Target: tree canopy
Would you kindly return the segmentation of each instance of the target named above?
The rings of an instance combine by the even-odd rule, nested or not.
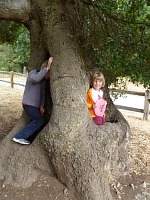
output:
[[[92,58],[97,66],[103,71],[107,79],[108,84],[115,83],[118,77],[129,77],[132,82],[138,82],[145,85],[145,87],[150,85],[150,81],[149,76],[150,72],[149,63],[149,55],[148,57],[150,51],[149,46],[149,38],[150,34],[149,27],[149,14],[150,8],[148,5],[148,1],[144,0],[144,1],[139,0],[137,1],[132,0],[127,1],[123,0],[119,1],[115,1],[105,0],[106,1],[95,0],[91,1],[87,0],[78,0],[73,2],[76,4],[76,11],[78,18],[75,22],[78,24],[74,25],[75,21],[69,13],[69,16],[73,23],[72,24],[73,31],[76,32],[76,37],[80,36],[80,40],[84,49],[88,48],[88,46],[92,46],[94,53],[94,57]],[[87,57],[91,57],[89,52],[87,50]],[[79,28],[75,30],[76,27],[80,27]]]
[[[147,88],[150,84],[149,76],[150,72],[149,65],[149,54],[150,50],[149,39],[150,34],[149,27],[149,14],[150,8],[146,0],[141,1],[141,0],[134,1],[134,0],[125,1],[125,0],[116,1],[104,0],[106,1],[94,0],[93,1],[87,0],[77,0],[72,2],[74,5],[75,10],[73,12],[66,9],[66,14],[69,17],[71,26],[70,27],[78,41],[81,49],[82,56],[87,58],[89,57],[93,61],[88,64],[91,69],[95,65],[99,67],[107,79],[108,85],[112,83],[116,83],[119,77],[128,77],[133,82],[137,82],[142,84]],[[1,21],[1,27],[0,40],[2,42],[7,42],[12,44],[15,55],[14,63],[25,65],[28,63],[29,55],[29,36],[26,30],[19,24],[12,22]],[[67,1],[63,1],[64,7],[67,6]],[[75,19],[73,16],[79,16]]]

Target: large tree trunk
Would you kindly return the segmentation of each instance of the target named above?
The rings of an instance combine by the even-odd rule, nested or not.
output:
[[[32,1],[30,13],[30,18],[23,22],[29,30],[31,35],[31,50],[30,69],[34,67],[39,67],[43,60],[47,58],[50,54],[55,58],[51,70],[50,87],[51,95],[52,103],[47,103],[50,120],[46,126],[35,140],[30,146],[23,146],[15,144],[11,140],[12,136],[26,124],[26,118],[24,114],[9,135],[1,142],[0,151],[0,177],[5,183],[23,187],[27,187],[33,183],[42,172],[46,172],[57,177],[57,179],[72,191],[78,200],[112,200],[109,185],[109,176],[121,173],[128,168],[127,160],[128,142],[130,130],[127,122],[113,104],[109,96],[108,90],[106,87],[106,98],[108,102],[107,115],[107,122],[101,127],[94,125],[89,115],[86,105],[86,92],[88,88],[88,77],[84,69],[84,62],[80,54],[80,50],[76,40],[69,30],[65,14],[59,1],[52,1],[41,0],[36,1]],[[117,123],[111,123],[110,120],[117,121]]]

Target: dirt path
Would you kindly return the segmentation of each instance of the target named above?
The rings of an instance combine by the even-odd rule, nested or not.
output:
[[[132,138],[130,147],[129,152],[131,167],[131,171],[128,175],[121,177],[117,180],[113,179],[110,183],[112,190],[112,194],[115,200],[119,199],[124,200],[150,200],[150,121],[142,121],[142,115],[136,115],[130,112],[122,111],[125,117],[129,122],[132,132]],[[26,200],[30,199],[35,200],[76,200],[69,192],[65,186],[60,183],[53,177],[43,174],[36,183],[35,183],[29,188],[24,190],[20,188],[14,188],[8,185],[4,186],[2,182],[0,182],[0,200]],[[4,86],[0,86],[0,140],[2,140],[9,132],[15,124],[17,120],[20,116],[22,112],[21,100],[24,88],[20,89],[12,89],[8,87]]]
[[[141,115],[134,113],[134,116],[132,112],[122,111],[122,112],[129,123],[132,131],[131,144],[129,150],[130,172],[128,175],[121,177],[114,181],[112,185],[112,193],[115,198],[113,199],[130,200],[150,200],[150,120],[148,121],[143,121],[142,118],[142,113]]]

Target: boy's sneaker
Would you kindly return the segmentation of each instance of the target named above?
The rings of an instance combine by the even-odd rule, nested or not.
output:
[[[23,144],[29,145],[31,143],[25,139],[12,138],[13,141],[18,143]]]

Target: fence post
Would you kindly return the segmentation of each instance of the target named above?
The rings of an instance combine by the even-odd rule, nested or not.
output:
[[[26,80],[28,77],[28,70],[26,73]]]
[[[26,74],[26,67],[24,66],[23,70],[23,74]]]
[[[148,90],[150,89],[146,90],[145,95],[144,109],[143,118],[143,120],[148,120],[149,110],[149,105],[150,101],[149,103],[150,97],[150,90]]]
[[[12,89],[13,87],[13,71],[10,71],[10,83]]]

